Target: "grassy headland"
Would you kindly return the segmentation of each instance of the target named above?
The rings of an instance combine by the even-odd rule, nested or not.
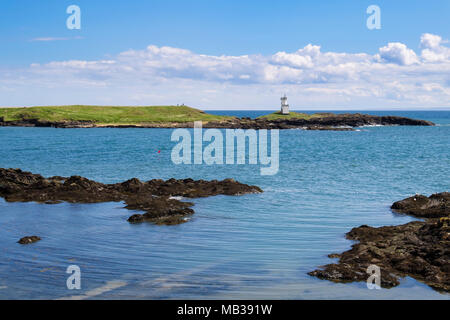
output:
[[[200,110],[186,106],[154,106],[136,107],[114,106],[95,106],[74,105],[70,106],[44,106],[20,108],[0,108],[0,117],[4,117],[4,121],[16,121],[34,119],[41,121],[55,122],[74,121],[91,121],[98,125],[134,125],[152,123],[179,122],[177,123],[197,121],[221,121],[234,118],[225,116],[218,116],[206,113]]]
[[[71,106],[47,106],[20,108],[0,108],[0,126],[19,126],[69,128],[113,127],[117,128],[130,127],[153,128],[186,128],[193,127],[193,121],[202,121],[204,126],[209,128],[280,129],[307,128],[311,130],[343,130],[336,127],[355,127],[367,125],[422,125],[429,126],[435,125],[428,121],[391,116],[376,116],[361,114],[343,114],[321,113],[311,114],[292,112],[288,115],[282,115],[279,111],[253,119],[226,116],[212,115],[197,109],[185,106],[147,106],[143,107],[117,106],[93,106],[73,105]]]

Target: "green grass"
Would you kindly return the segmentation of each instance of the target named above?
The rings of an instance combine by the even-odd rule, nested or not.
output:
[[[0,108],[0,117],[4,117],[4,121],[11,121],[25,119],[37,119],[43,121],[57,122],[58,121],[92,121],[98,124],[136,124],[172,122],[211,121],[220,121],[232,118],[233,117],[219,116],[208,114],[200,110],[185,106],[159,106],[137,107],[113,106],[90,106],[74,105],[72,106],[46,106],[19,108]]]
[[[329,115],[333,115],[330,113],[320,113],[310,114],[294,112],[290,111],[289,115],[284,115],[280,113],[282,112],[276,112],[266,115],[258,117],[259,118],[270,120],[285,119],[303,119],[308,120],[312,118],[320,118]]]

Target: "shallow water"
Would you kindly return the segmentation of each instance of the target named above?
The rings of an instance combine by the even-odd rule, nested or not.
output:
[[[392,213],[389,208],[391,203],[415,193],[428,194],[450,190],[450,112],[385,112],[372,112],[372,114],[393,114],[430,120],[440,124],[435,127],[369,127],[353,132],[336,132],[289,130],[280,131],[280,170],[276,176],[260,176],[259,165],[174,165],[169,156],[175,143],[170,141],[171,129],[63,129],[41,128],[0,128],[0,167],[19,168],[47,176],[58,175],[62,176],[79,175],[107,183],[119,182],[134,177],[144,180],[159,178],[221,179],[231,177],[244,183],[259,185],[265,193],[232,197],[219,196],[194,200],[196,212],[188,223],[176,226],[157,226],[150,224],[131,225],[126,220],[133,212],[123,208],[123,203],[45,205],[33,203],[7,203],[0,198],[0,299],[32,298],[123,299],[131,298],[172,299],[248,298],[301,299],[325,298],[330,299],[449,299],[450,295],[438,293],[411,278],[403,279],[400,286],[392,289],[368,290],[365,283],[337,284],[308,276],[307,272],[332,261],[326,254],[347,250],[352,243],[343,237],[351,228],[364,224],[375,226],[402,224],[413,219]],[[82,290],[68,290],[66,286],[66,267],[77,264],[81,269]],[[15,242],[24,235],[40,235],[43,241],[23,247]],[[267,112],[230,112],[215,112],[253,117]]]

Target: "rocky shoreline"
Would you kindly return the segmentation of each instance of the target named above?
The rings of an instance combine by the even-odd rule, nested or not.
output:
[[[214,180],[210,181],[187,179],[178,180],[174,179],[164,180],[156,179],[144,182],[134,178],[121,183],[111,184],[104,184],[78,176],[66,177],[57,176],[46,178],[38,174],[23,171],[19,169],[0,169],[0,196],[9,202],[34,202],[50,204],[59,203],[63,201],[73,203],[91,203],[124,201],[127,209],[144,211],[144,214],[134,214],[127,220],[131,223],[135,223],[147,221],[157,224],[170,225],[183,223],[189,220],[186,218],[194,213],[192,202],[186,202],[175,199],[173,197],[197,198],[218,195],[240,195],[252,193],[262,193],[260,187],[243,184],[231,179],[227,179],[220,181]]]
[[[377,265],[381,271],[381,287],[390,288],[399,285],[401,277],[409,276],[428,285],[437,291],[450,292],[450,192],[445,192],[432,195],[428,197],[421,195],[417,195],[394,203],[391,208],[394,212],[405,214],[424,219],[424,221],[415,221],[403,225],[375,228],[364,225],[353,229],[345,235],[347,239],[358,241],[351,249],[340,254],[330,254],[329,258],[339,258],[338,263],[326,265],[309,273],[309,275],[336,282],[351,282],[366,281],[369,276],[366,271],[369,265]]]
[[[429,121],[413,119],[395,116],[376,116],[356,113],[354,114],[347,113],[345,114],[325,114],[319,117],[312,117],[308,119],[298,118],[275,119],[271,120],[260,118],[253,119],[249,118],[236,118],[219,121],[215,121],[203,122],[203,128],[243,129],[293,129],[320,130],[351,131],[352,128],[366,126],[389,126],[398,125],[402,126],[406,125],[413,126],[432,126],[435,124]],[[42,121],[38,119],[25,119],[13,121],[6,121],[0,116],[0,126],[44,127],[65,128],[193,128],[194,122],[160,122],[136,124],[125,125],[115,124],[103,124],[92,121],[59,121],[55,122],[47,121]]]
[[[357,241],[349,250],[339,254],[330,254],[329,258],[339,258],[338,262],[321,267],[307,274],[319,278],[341,283],[366,281],[368,277],[367,268],[371,265],[377,265],[381,272],[381,287],[390,288],[400,285],[400,278],[409,276],[428,285],[437,291],[450,292],[450,192],[444,192],[428,196],[416,195],[394,203],[390,208],[395,212],[424,219],[397,226],[388,226],[376,228],[365,225],[353,229],[345,235],[347,239]],[[144,213],[133,213],[128,219],[129,223],[149,222],[158,225],[174,225],[187,222],[190,215],[194,214],[193,203],[182,201],[173,197],[195,198],[219,195],[239,195],[264,192],[258,187],[243,184],[231,179],[209,181],[188,179],[173,179],[165,180],[155,179],[144,182],[134,178],[121,183],[104,184],[78,176],[65,177],[55,176],[48,178],[18,169],[0,169],[0,196],[9,202],[35,202],[49,204],[59,203],[63,201],[73,203],[124,202],[128,210],[138,210]],[[30,244],[42,239],[37,236],[28,236],[19,240],[19,244]]]

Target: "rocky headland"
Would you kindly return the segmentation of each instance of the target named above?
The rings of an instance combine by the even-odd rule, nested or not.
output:
[[[134,223],[147,221],[152,223],[170,225],[186,222],[188,216],[194,213],[192,202],[183,202],[173,197],[195,198],[219,195],[238,195],[263,192],[259,187],[243,184],[231,179],[206,181],[202,180],[184,179],[178,180],[174,179],[164,180],[156,179],[144,182],[134,178],[121,183],[111,184],[104,184],[78,176],[64,177],[57,176],[46,178],[39,174],[35,174],[17,169],[0,169],[0,196],[9,202],[28,202],[32,201],[41,203],[52,204],[59,203],[63,201],[73,203],[125,202],[127,209],[145,212],[133,214],[127,221]]]
[[[444,292],[450,292],[450,192],[445,192],[432,195],[429,197],[418,195],[396,202],[391,207],[394,212],[405,214],[424,219],[397,226],[388,226],[376,228],[365,225],[353,229],[345,235],[347,239],[357,241],[350,250],[339,254],[330,254],[329,258],[339,258],[338,263],[326,265],[308,274],[323,279],[339,282],[345,282],[366,281],[369,276],[366,271],[369,265],[377,265],[381,271],[381,287],[390,288],[399,285],[400,278],[409,276],[428,285],[436,290]]]
[[[252,118],[237,118],[231,117],[221,120],[203,121],[203,128],[244,129],[292,129],[321,130],[350,131],[356,127],[381,125],[382,126],[404,125],[415,126],[432,126],[435,124],[429,121],[413,119],[395,116],[377,116],[357,113],[335,114],[327,113],[308,118],[298,118],[292,117],[272,119],[263,118],[250,119]],[[2,117],[0,117],[0,126],[48,127],[61,128],[191,128],[195,125],[193,121],[185,122],[168,121],[158,122],[144,122],[136,124],[109,124],[96,121],[85,120],[69,121],[71,120],[51,121],[32,118],[24,118],[16,120],[7,121]]]
[[[294,129],[298,128],[310,130],[350,130],[356,127],[381,125],[380,126],[402,125],[419,126],[433,126],[434,123],[427,121],[394,116],[376,116],[356,113],[336,114],[327,113],[325,114],[318,114],[314,117],[306,118],[284,118],[273,119],[259,118],[253,119],[247,118],[233,119],[218,123],[213,122],[205,124],[204,127],[234,128],[251,129]]]

